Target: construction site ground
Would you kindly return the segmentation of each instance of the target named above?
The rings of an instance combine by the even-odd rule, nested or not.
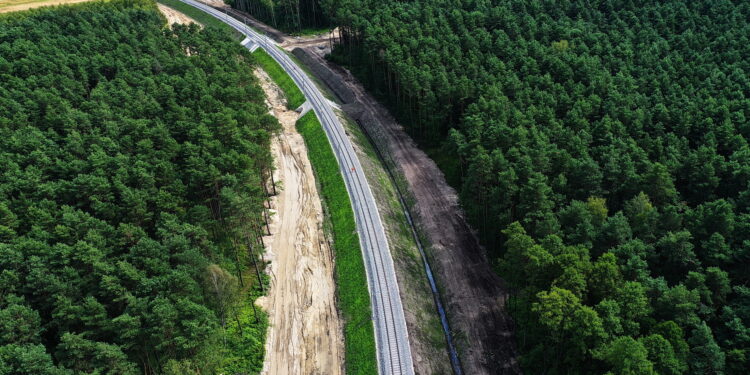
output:
[[[201,24],[186,15],[174,9],[160,3],[156,3],[159,10],[167,19],[168,24],[171,25],[176,23],[179,24],[184,24],[195,23],[199,25]]]
[[[276,166],[274,178],[279,186],[279,192],[271,201],[273,213],[270,228],[271,235],[264,238],[266,253],[264,258],[269,264],[266,271],[270,278],[270,288],[268,295],[259,299],[257,303],[269,313],[269,327],[266,344],[266,354],[262,374],[328,374],[335,375],[343,373],[343,339],[342,326],[335,304],[334,258],[323,230],[323,212],[304,141],[294,126],[300,114],[286,108],[286,102],[281,91],[264,71],[257,69],[256,74],[266,95],[269,107],[282,126],[282,130],[271,144]]]

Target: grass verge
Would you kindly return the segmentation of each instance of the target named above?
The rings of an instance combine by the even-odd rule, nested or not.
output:
[[[184,14],[207,27],[213,27],[221,29],[231,34],[234,39],[239,40],[245,39],[244,38],[241,33],[234,29],[215,17],[203,11],[178,0],[157,0],[157,2],[170,7]]]
[[[354,216],[347,191],[337,162],[323,128],[314,113],[311,111],[297,121],[297,128],[307,144],[309,158],[316,175],[328,219],[330,223],[334,241],[333,247],[336,255],[336,275],[338,290],[339,304],[344,320],[346,374],[377,374],[374,334],[371,313],[370,299],[367,284],[364,263],[356,231]]]
[[[266,52],[259,47],[253,54],[261,67],[268,73],[271,78],[282,90],[287,100],[287,107],[293,110],[297,108],[305,102],[305,98],[303,94],[292,79],[274,59]]]

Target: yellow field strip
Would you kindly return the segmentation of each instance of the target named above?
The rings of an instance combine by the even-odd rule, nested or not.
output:
[[[5,13],[25,10],[44,6],[48,6],[68,4],[78,3],[87,1],[91,0],[0,0],[0,13]]]

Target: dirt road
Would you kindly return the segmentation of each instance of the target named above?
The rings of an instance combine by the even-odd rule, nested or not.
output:
[[[208,5],[215,7],[225,7],[227,6],[225,2],[222,0],[199,0],[202,2]]]
[[[256,70],[272,111],[283,127],[283,132],[272,142],[272,151],[276,164],[275,178],[283,187],[271,203],[277,214],[272,215],[271,235],[264,238],[266,249],[265,259],[271,262],[267,271],[271,279],[270,289],[267,297],[261,297],[257,303],[269,313],[269,325],[263,374],[326,374],[337,375],[343,373],[343,335],[335,304],[335,294],[333,257],[322,230],[323,215],[313,173],[303,139],[294,127],[298,116],[296,112],[287,110],[280,90],[262,70]]]
[[[427,253],[439,282],[465,374],[520,374],[513,334],[513,324],[504,307],[505,301],[508,295],[503,282],[492,269],[484,251],[466,221],[455,190],[448,185],[442,173],[437,166],[415,143],[382,105],[376,101],[348,71],[326,61],[322,55],[322,50],[316,47],[303,48],[318,67],[311,67],[340,97],[349,97],[347,104],[342,107],[350,116],[357,119],[377,138],[384,153],[390,156],[405,179],[406,186],[414,199],[414,209],[418,226],[429,241]]]

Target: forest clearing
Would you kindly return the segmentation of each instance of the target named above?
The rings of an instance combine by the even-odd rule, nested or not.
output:
[[[186,25],[192,23],[201,24],[196,21],[183,13],[161,3],[156,3],[159,10],[167,19],[167,23],[170,25],[174,24],[174,23]]]
[[[271,199],[272,214],[270,229],[271,235],[264,237],[266,252],[263,259],[268,262],[267,274],[270,278],[270,287],[267,296],[258,300],[257,304],[269,313],[269,325],[266,346],[266,354],[262,374],[323,374],[340,375],[343,370],[343,346],[342,327],[335,304],[334,265],[333,254],[323,229],[323,212],[304,140],[294,127],[300,114],[287,108],[285,96],[264,70],[256,69],[255,73],[261,84],[272,112],[282,125],[282,131],[272,140],[271,149],[276,165],[274,179],[280,187],[278,194]]]

